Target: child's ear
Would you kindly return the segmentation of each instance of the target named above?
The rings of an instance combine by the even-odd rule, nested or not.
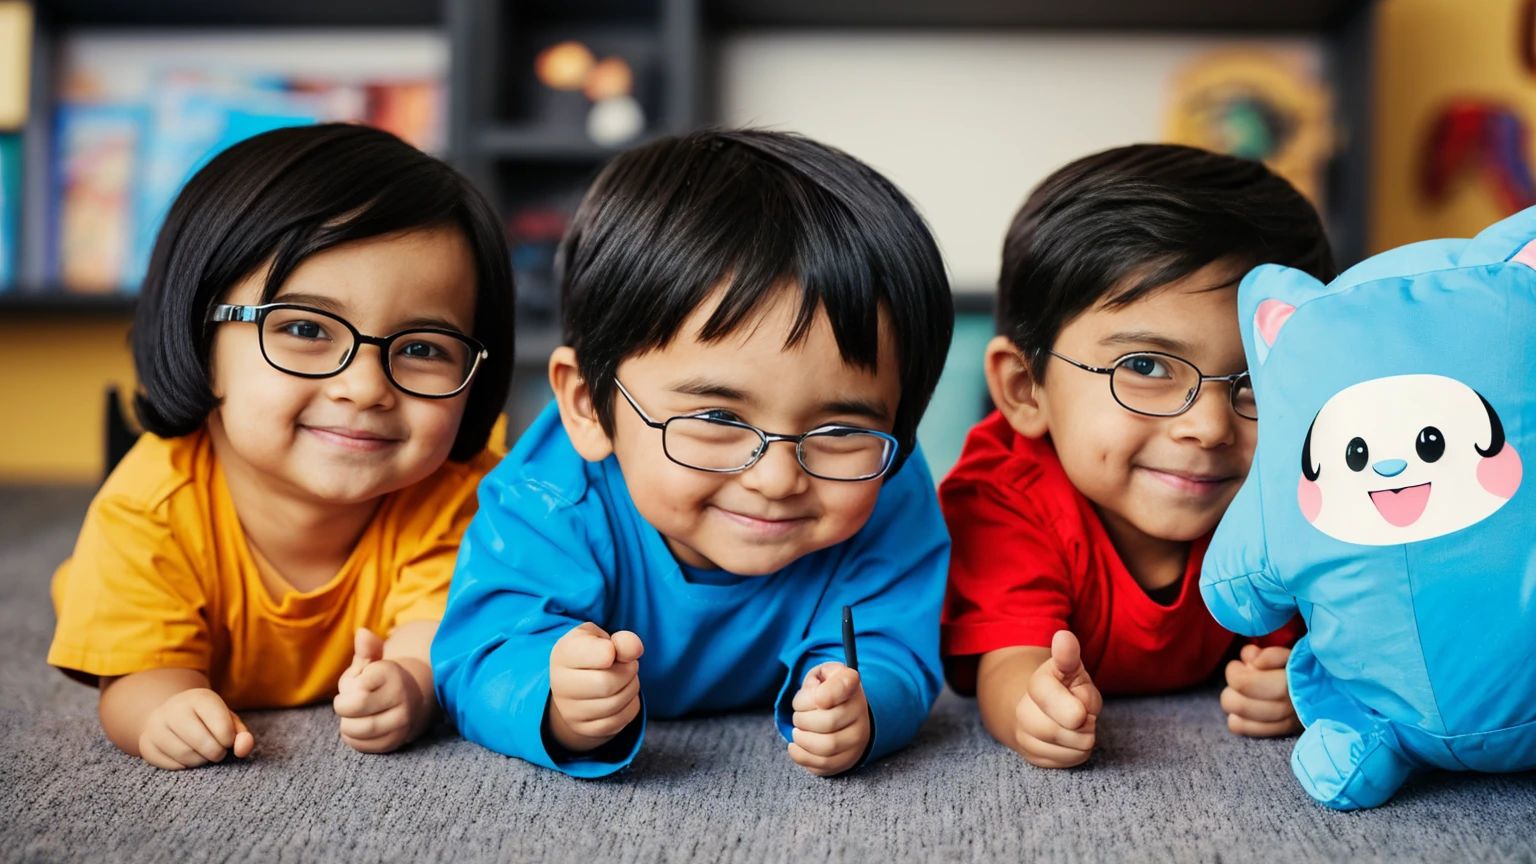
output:
[[[984,371],[988,387],[993,403],[1017,433],[1030,438],[1040,438],[1049,431],[1044,407],[1041,403],[1036,379],[1029,365],[1010,338],[999,335],[990,340],[985,350]]]
[[[551,354],[548,370],[550,384],[558,405],[563,425],[575,449],[582,458],[591,462],[601,461],[613,452],[612,442],[602,427],[595,409],[590,389],[580,373],[576,353],[569,346],[561,346]]]

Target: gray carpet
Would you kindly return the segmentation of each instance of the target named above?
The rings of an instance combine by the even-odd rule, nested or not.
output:
[[[0,860],[37,861],[782,861],[1290,861],[1536,861],[1536,776],[1430,776],[1413,781],[1390,805],[1369,813],[1333,814],[1306,800],[1288,771],[1289,741],[1248,741],[1227,734],[1214,691],[1109,703],[1099,751],[1088,767],[1067,771],[1037,771],[988,738],[970,701],[945,693],[914,746],[853,777],[822,781],[791,765],[766,712],[652,725],[644,751],[629,771],[602,781],[577,781],[488,752],[443,730],[398,755],[367,757],[342,745],[328,707],[245,715],[260,744],[250,761],[176,773],[157,771],[116,751],[98,730],[94,693],[43,664],[53,622],[46,589],[53,567],[68,553],[88,496],[79,490],[0,490],[0,830]]]

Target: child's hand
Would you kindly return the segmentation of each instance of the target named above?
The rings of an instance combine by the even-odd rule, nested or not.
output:
[[[178,770],[222,761],[231,750],[236,757],[245,758],[254,748],[254,738],[242,721],[229,709],[223,699],[211,689],[201,688],[181,691],[170,697],[148,716],[138,742],[140,756],[150,764],[163,769]]]
[[[855,767],[867,750],[872,732],[869,709],[859,673],[838,662],[825,662],[810,670],[792,701],[793,741],[787,746],[791,760],[818,776],[836,775]]]
[[[1020,752],[1032,765],[1049,768],[1073,767],[1089,759],[1096,742],[1096,720],[1102,709],[1102,697],[1081,662],[1079,641],[1071,632],[1062,630],[1054,635],[1051,647],[1051,657],[1038,667],[1031,679],[1025,697],[1021,699],[1016,712],[1016,735]]]
[[[333,710],[341,718],[340,733],[343,741],[357,751],[367,753],[384,753],[396,750],[424,730],[430,718],[431,710],[418,682],[399,662],[383,658],[384,642],[367,628],[359,628],[355,636],[354,661],[338,680],[338,694],[333,701]]]
[[[1230,661],[1226,668],[1227,685],[1220,697],[1221,706],[1228,714],[1228,729],[1237,734],[1253,737],[1271,737],[1292,734],[1301,730],[1302,726],[1289,697],[1285,667],[1291,652],[1290,648],[1276,647],[1260,648],[1250,643],[1241,649],[1240,660]]]
[[[588,622],[575,627],[555,643],[550,656],[551,709],[549,716],[550,732],[561,746],[574,753],[588,752],[603,745],[623,731],[637,716],[641,707],[638,662],[645,650],[637,634],[624,630],[610,635],[596,624]]]

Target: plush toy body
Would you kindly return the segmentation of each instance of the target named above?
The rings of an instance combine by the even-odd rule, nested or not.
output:
[[[1267,264],[1246,276],[1238,292],[1242,332],[1260,409],[1258,446],[1249,476],[1224,518],[1205,558],[1201,589],[1210,611],[1225,627],[1250,636],[1274,631],[1299,610],[1309,627],[1287,665],[1291,697],[1306,729],[1294,748],[1291,767],[1309,795],[1333,809],[1356,809],[1385,803],[1415,768],[1504,772],[1536,768],[1536,491],[1522,483],[1522,460],[1536,447],[1536,207],[1488,228],[1474,240],[1427,241],[1378,255],[1352,268],[1326,287],[1302,272]]]

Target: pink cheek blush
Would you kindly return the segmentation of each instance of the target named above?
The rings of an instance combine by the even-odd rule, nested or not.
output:
[[[1315,523],[1322,507],[1322,493],[1319,485],[1303,476],[1300,480],[1297,493],[1299,506],[1304,516],[1309,523]]]
[[[1480,485],[1491,494],[1504,499],[1511,498],[1520,485],[1523,470],[1521,460],[1513,447],[1506,444],[1499,454],[1481,460],[1477,469],[1477,478]]]

